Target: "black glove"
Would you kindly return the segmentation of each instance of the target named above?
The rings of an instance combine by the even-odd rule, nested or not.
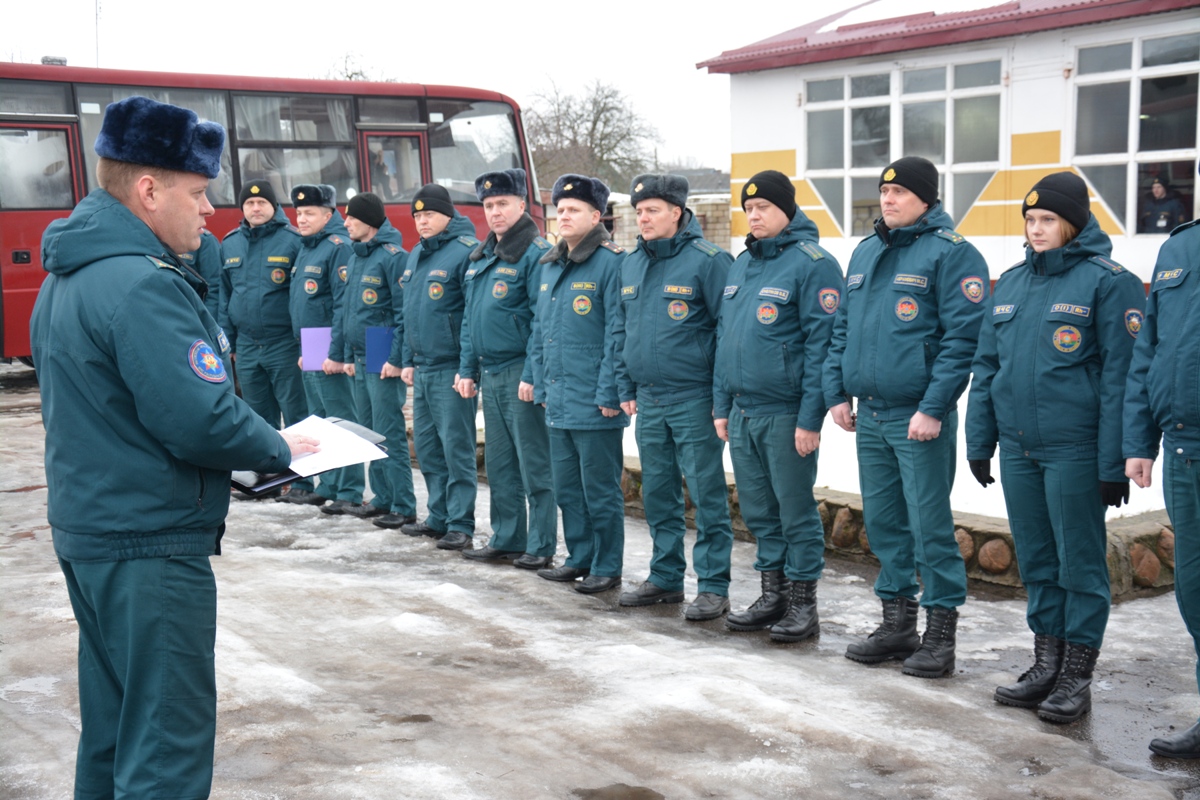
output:
[[[990,466],[990,459],[982,459],[980,460],[969,460],[968,462],[971,473],[984,489],[989,485],[995,482],[992,476]]]
[[[1129,480],[1115,482],[1101,481],[1100,486],[1102,501],[1104,505],[1114,507],[1120,507],[1123,503],[1128,503],[1130,494],[1130,489]]]

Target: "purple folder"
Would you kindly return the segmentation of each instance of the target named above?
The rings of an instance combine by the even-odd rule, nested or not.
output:
[[[301,343],[302,371],[321,371],[324,360],[328,357],[329,349],[331,342],[331,328],[327,327],[301,328]]]

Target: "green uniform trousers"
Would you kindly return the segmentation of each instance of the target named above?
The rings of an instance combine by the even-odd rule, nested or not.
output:
[[[301,370],[298,363],[300,356],[299,344],[293,337],[273,342],[260,343],[249,340],[239,341],[235,365],[236,375],[242,397],[255,412],[274,427],[288,426],[306,418],[309,414]],[[310,491],[314,488],[312,478],[303,478],[292,483],[293,488]]]
[[[816,476],[819,450],[802,458],[795,449],[796,414],[745,417],[735,406],[730,416],[728,430],[731,458],[742,517],[757,543],[755,569],[761,572],[782,570],[788,579],[794,581],[812,581],[821,578],[824,565],[824,530],[813,493]]]
[[[426,483],[428,498],[426,524],[438,531],[458,531],[472,537],[475,525],[474,513],[477,490],[476,444],[477,430],[475,418],[477,405],[475,398],[465,399],[453,388],[455,369],[433,370],[417,367],[414,374],[413,425],[413,440],[420,469]]]
[[[871,549],[880,560],[881,568],[874,590],[881,599],[916,598],[919,590],[918,571],[924,587],[920,604],[926,607],[957,608],[966,598],[966,569],[954,535],[955,527],[949,500],[955,472],[957,421],[957,410],[945,416],[938,438],[924,442],[907,439],[909,419],[881,421],[859,414],[856,429],[857,451],[865,528]]]
[[[407,395],[407,385],[399,378],[382,379],[379,373],[367,373],[365,357],[356,357],[353,385],[357,411],[357,422],[384,436],[389,454],[387,458],[371,461],[368,472],[371,489],[373,493],[372,504],[389,512],[406,516],[415,516],[416,506],[409,449],[403,410]]]
[[[358,422],[353,389],[353,378],[343,374],[328,375],[319,371],[304,371],[303,384],[310,413],[325,418],[332,416]],[[365,484],[365,473],[363,465],[353,465],[321,473],[319,477],[320,482],[316,490],[318,494],[330,500],[343,500],[357,504],[361,503]]]
[[[1200,462],[1189,460],[1172,453],[1165,453],[1163,463],[1164,500],[1175,532],[1175,594],[1180,613],[1200,657]],[[1200,660],[1197,669],[1197,682],[1200,687]]]
[[[557,514],[549,454],[549,440],[545,419],[545,409],[539,404],[521,401],[517,395],[525,361],[498,370],[482,369],[481,388],[485,435],[485,462],[490,492],[490,515],[493,534],[488,546],[505,551],[523,551],[535,557],[554,556],[557,542]]]
[[[1097,649],[1101,647],[1111,604],[1104,506],[1101,502],[1097,459],[1037,460],[1001,451],[1000,460],[1002,484],[1021,577],[1028,593],[1027,620],[1032,633],[1047,635]]]
[[[590,574],[600,577],[617,577],[622,575],[624,540],[624,498],[621,486],[623,463],[623,428],[591,430],[569,430],[549,427],[550,450],[556,499],[562,514],[564,539],[568,553],[565,566],[590,570]]]
[[[728,503],[728,491],[723,461],[724,444],[717,435],[713,424],[711,396],[670,404],[638,403],[635,432],[642,472],[642,492],[644,511],[653,542],[649,581],[670,592],[684,589],[686,522],[682,480],[686,477],[690,497],[695,508],[696,537],[692,552],[694,570],[698,578],[698,591],[728,596],[733,538]]]
[[[81,731],[76,757],[75,800],[143,800],[147,798],[208,798],[212,779],[216,713],[214,652],[216,623],[216,585],[207,555],[103,562],[60,562],[79,629],[78,661]]]

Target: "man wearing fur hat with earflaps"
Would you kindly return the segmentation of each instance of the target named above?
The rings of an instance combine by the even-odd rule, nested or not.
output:
[[[607,207],[609,188],[598,179],[574,174],[559,176],[551,192],[556,207],[560,241],[541,259],[542,273],[530,351],[535,402],[545,405],[556,499],[562,513],[564,539],[569,554],[563,566],[538,570],[538,575],[549,580],[571,582],[580,593],[596,593],[620,587],[624,541],[624,500],[621,488],[623,430],[630,420],[620,407],[619,386],[624,333],[620,313],[620,264],[624,251],[610,241],[601,218]]]
[[[856,247],[847,268],[845,297],[839,309],[823,378],[824,397],[836,424],[855,434],[865,521],[881,570],[874,589],[882,602],[883,622],[870,636],[849,646],[846,657],[864,663],[904,660],[903,673],[933,679],[954,671],[957,609],[966,599],[966,572],[955,537],[949,498],[955,474],[958,399],[967,387],[989,285],[989,270],[980,253],[952,228],[953,222],[938,199],[938,168],[922,157],[903,157],[885,167],[879,179],[881,216],[875,223],[875,232]],[[923,638],[917,635],[917,592],[928,619]],[[856,417],[851,402],[860,402]]]
[[[205,194],[208,181],[219,174],[225,131],[188,110],[136,96],[108,105],[95,146],[99,186],[65,218],[49,225],[42,242],[46,272],[31,319],[31,345],[39,380],[46,437],[47,516],[79,630],[80,737],[75,769],[75,798],[205,798],[210,795],[217,705],[215,675],[216,586],[209,557],[218,553],[228,507],[231,469],[282,472],[295,454],[317,450],[315,440],[276,431],[236,396],[221,359],[229,344],[195,289],[204,281],[174,256],[199,248],[205,218],[214,212]]]
[[[487,239],[472,251],[464,282],[466,304],[460,336],[461,349],[458,390],[463,397],[474,397],[477,383],[482,387],[486,439],[485,460],[490,488],[492,537],[485,547],[462,551],[465,558],[476,560],[512,560],[517,568],[536,569],[550,566],[557,542],[557,516],[549,458],[549,446],[544,407],[533,403],[532,365],[527,357],[542,268],[538,260],[551,248],[525,210],[528,191],[526,172],[520,168],[482,174],[474,182],[490,231]]]

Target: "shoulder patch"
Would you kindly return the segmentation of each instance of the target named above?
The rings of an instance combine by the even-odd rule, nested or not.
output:
[[[457,238],[459,242],[473,249],[474,248],[479,245],[479,241],[474,237],[468,235],[464,235]]]
[[[966,241],[962,235],[953,230],[944,228],[940,228],[934,234],[950,242],[956,246],[963,243]]]
[[[389,243],[384,243],[383,247],[387,252],[393,255],[401,252],[400,248],[394,245]]]
[[[194,256],[190,253],[182,253],[177,255],[177,257],[184,261],[190,262],[194,262]]]
[[[184,274],[180,267],[155,257],[147,255],[147,259],[159,269],[170,269],[182,275]]]
[[[544,251],[551,249],[551,244],[547,240],[540,236],[538,236],[533,240],[533,244],[539,249]]]
[[[1120,273],[1125,272],[1124,267],[1102,256],[1093,256],[1088,260],[1097,264],[1114,273]]]
[[[625,252],[625,249],[608,240],[602,242],[601,246],[611,251],[612,252],[620,254]]]
[[[331,234],[327,237],[330,242],[336,245],[340,245],[344,243],[344,241],[339,235],[335,234]]]
[[[720,248],[712,243],[702,239],[695,239],[691,241],[691,245],[706,255],[711,257],[720,252]]]
[[[814,261],[815,261],[825,258],[825,254],[816,246],[809,242],[801,242],[796,246],[804,252]]]

